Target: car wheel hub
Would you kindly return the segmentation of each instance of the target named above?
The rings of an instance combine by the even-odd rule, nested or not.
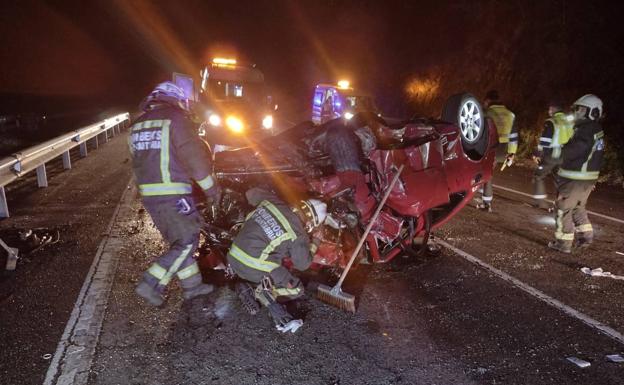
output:
[[[475,142],[479,137],[482,129],[482,117],[479,108],[475,102],[471,100],[468,100],[461,106],[459,120],[460,126],[460,130],[464,139],[468,142],[471,143]]]

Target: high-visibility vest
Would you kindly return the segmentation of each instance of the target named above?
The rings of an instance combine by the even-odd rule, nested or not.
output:
[[[507,153],[516,153],[518,145],[518,132],[513,132],[515,115],[503,105],[492,105],[488,107],[486,114],[488,117],[492,119],[497,128],[499,143],[507,144]]]
[[[547,119],[553,126],[553,135],[551,139],[543,136],[540,139],[541,148],[552,148],[551,158],[559,158],[561,154],[561,147],[569,141],[574,132],[574,125],[573,120],[569,119],[563,112],[556,112],[551,118]]]

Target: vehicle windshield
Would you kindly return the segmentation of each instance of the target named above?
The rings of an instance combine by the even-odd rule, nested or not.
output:
[[[243,82],[220,80],[215,79],[208,82],[208,93],[215,101],[243,101],[256,104],[266,102],[263,90],[263,85],[259,83]]]

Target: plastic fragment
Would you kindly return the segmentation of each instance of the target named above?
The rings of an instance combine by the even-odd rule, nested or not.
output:
[[[580,270],[585,274],[594,277],[605,277],[614,279],[619,280],[624,280],[624,276],[617,275],[613,274],[612,273],[607,271],[603,271],[603,269],[599,267],[599,268],[592,269],[588,267],[584,267]]]
[[[297,319],[290,321],[282,326],[276,326],[277,330],[283,333],[285,333],[289,331],[294,334],[303,324],[303,321],[300,319]]]
[[[624,357],[623,357],[619,354],[614,354],[612,355],[607,355],[606,358],[609,361],[615,363],[624,363]]]
[[[591,363],[587,361],[580,359],[576,357],[571,356],[566,358],[567,360],[581,368],[585,368],[591,366]]]

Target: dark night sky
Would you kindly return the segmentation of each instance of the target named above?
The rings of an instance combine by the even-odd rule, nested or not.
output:
[[[278,101],[296,110],[305,107],[314,83],[348,77],[358,86],[374,92],[383,107],[403,113],[407,80],[415,76],[441,78],[439,93],[457,92],[458,87],[468,87],[479,96],[502,80],[518,105],[532,92],[530,87],[520,92],[518,86],[528,82],[543,82],[544,77],[536,72],[570,72],[553,84],[561,95],[573,95],[591,83],[592,73],[605,73],[600,61],[622,63],[619,39],[623,33],[612,35],[611,30],[621,30],[613,16],[622,13],[596,2],[561,0],[547,2],[487,0],[480,2],[470,0],[438,1],[289,1],[285,0],[265,1],[137,1],[111,0],[38,2],[34,0],[24,0],[0,4],[0,33],[3,38],[1,49],[0,94],[26,94],[45,97],[59,96],[111,105],[135,106],[155,83],[169,77],[172,71],[193,72],[214,53],[232,52],[240,59],[256,63],[264,73]],[[580,56],[591,54],[593,45],[602,45],[601,52],[616,52],[617,57],[566,61],[567,69],[549,59],[534,61],[531,55],[547,53],[555,40],[559,38],[569,54]],[[576,84],[571,84],[572,72],[589,68]],[[594,31],[595,37],[574,37],[574,30]],[[609,68],[622,84],[621,67]],[[507,68],[497,69],[498,54]],[[566,31],[561,37],[547,36],[562,29]],[[536,63],[548,66],[544,71],[536,67]],[[492,55],[481,55],[490,46]]]

